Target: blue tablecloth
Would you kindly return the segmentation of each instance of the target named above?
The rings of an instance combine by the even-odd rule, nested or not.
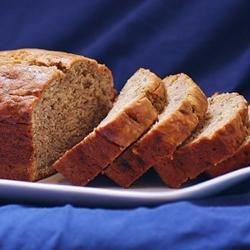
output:
[[[120,89],[128,77],[139,67],[149,68],[162,77],[171,73],[184,72],[192,76],[210,96],[214,91],[238,91],[250,99],[250,1],[221,0],[217,1],[192,0],[188,1],[165,1],[161,0],[133,1],[97,0],[87,1],[63,1],[1,0],[0,5],[0,50],[24,47],[35,47],[67,51],[92,57],[108,65],[113,71],[116,87]],[[138,208],[126,210],[118,210],[78,208],[68,204],[60,207],[45,207],[32,205],[0,203],[0,249],[201,249],[250,249],[250,181],[245,182],[218,195],[204,200],[176,202],[152,208]]]

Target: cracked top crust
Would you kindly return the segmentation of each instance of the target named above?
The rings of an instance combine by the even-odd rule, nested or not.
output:
[[[68,53],[64,52],[52,51],[40,49],[18,49],[20,50],[16,50],[2,51],[0,53],[0,65],[5,64],[26,64],[31,65],[44,66],[48,67],[55,66],[62,71],[63,71],[70,68],[75,62],[84,60],[87,62],[98,63],[93,59],[87,58],[82,56]]]
[[[86,62],[86,64],[95,64],[98,69],[111,75],[111,73],[108,68],[103,65],[99,64],[94,60],[81,56],[63,52],[51,51],[36,49],[18,49],[20,50],[1,51],[0,54],[0,122],[13,124],[20,123],[29,124],[31,121],[31,111],[37,101],[46,87],[53,81],[61,78],[68,69],[74,64],[78,62]]]

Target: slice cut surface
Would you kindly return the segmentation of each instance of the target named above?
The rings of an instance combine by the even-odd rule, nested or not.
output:
[[[184,74],[179,74],[167,77],[163,80],[166,88],[168,102],[163,112],[159,115],[158,120],[142,137],[125,151],[105,170],[105,174],[115,182],[121,186],[128,187],[132,184],[152,166],[162,159],[171,157],[176,149],[191,133],[205,114],[207,109],[207,98],[200,88],[193,82],[191,78]]]

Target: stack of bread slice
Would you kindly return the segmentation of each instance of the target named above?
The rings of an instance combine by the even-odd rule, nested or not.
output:
[[[123,187],[129,187],[152,167],[167,186],[179,187],[189,180],[195,178],[205,172],[213,177],[250,164],[250,149],[248,104],[244,97],[237,93],[228,93],[216,94],[208,98],[197,84],[188,76],[182,73],[161,79],[149,70],[141,68],[134,73],[124,86],[117,98],[113,86],[112,74],[108,68],[91,59],[67,53],[33,49],[24,49],[20,50],[0,52],[0,178],[35,181],[58,171],[70,182],[77,185],[86,185],[100,174],[104,174]]]
[[[132,184],[151,167],[158,162],[167,158],[172,158],[177,147],[182,144],[185,139],[189,136],[198,124],[203,119],[207,109],[207,98],[200,88],[193,82],[191,78],[184,74],[180,74],[167,77],[163,80],[166,90],[168,103],[167,101],[164,111],[159,116],[157,122],[138,140],[123,153],[105,170],[105,174],[115,182],[124,187],[128,187]]]
[[[198,126],[194,132],[178,149],[175,153],[172,159],[167,159],[155,165],[154,168],[161,178],[168,186],[175,187],[179,187],[190,179],[193,179],[205,171],[225,160],[233,155],[243,142],[247,135],[247,126],[248,122],[247,103],[243,97],[236,93],[226,93],[222,94],[217,94],[209,98],[208,99],[208,109],[204,119]]]
[[[152,73],[141,68],[128,81],[107,117],[81,142],[70,150],[55,163],[54,167],[70,181],[76,184],[86,184],[100,173],[105,174],[120,186],[128,188],[152,166],[167,185],[173,187],[179,187],[189,180],[195,178],[204,172],[234,155],[247,136],[248,116],[248,104],[244,97],[236,93],[223,93],[207,98],[203,92],[191,78],[184,74],[173,75],[165,78],[162,82],[158,80],[162,91],[151,91],[151,96],[157,97],[158,108],[154,105],[154,101],[151,101],[153,108],[149,105],[145,110],[137,102],[148,95],[143,91],[148,87],[148,79],[152,77]],[[138,123],[142,129],[135,129],[132,123],[123,123],[119,116],[125,114]],[[142,119],[151,117],[150,122],[142,122]],[[165,90],[166,99],[163,98],[163,85]],[[133,90],[134,83],[137,87],[137,91]],[[133,116],[129,113],[134,110]],[[141,88],[143,81],[145,87]],[[130,92],[132,88],[134,95]]]

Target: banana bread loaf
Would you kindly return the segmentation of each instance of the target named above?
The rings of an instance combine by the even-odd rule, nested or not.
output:
[[[35,49],[20,49],[22,50],[4,51],[0,52],[0,174],[0,178],[34,181],[56,172],[51,166],[53,162],[67,150],[77,143],[93,129],[105,116],[111,108],[115,95],[112,76],[110,70],[103,65],[98,64],[95,60],[72,54]]]

